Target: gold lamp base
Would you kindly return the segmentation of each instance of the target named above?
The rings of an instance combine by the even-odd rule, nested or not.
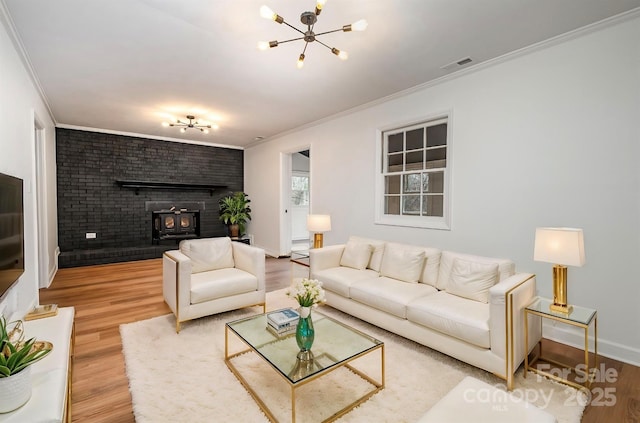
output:
[[[315,233],[314,235],[314,239],[313,248],[322,248],[323,246],[323,234],[321,233]]]
[[[567,267],[562,265],[555,265],[553,268],[553,303],[549,305],[551,311],[567,314],[572,313],[573,307],[567,304]]]

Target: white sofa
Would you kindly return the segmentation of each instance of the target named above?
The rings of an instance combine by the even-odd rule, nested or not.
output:
[[[346,244],[310,250],[310,276],[323,282],[328,305],[385,329],[492,373],[506,380],[508,389],[513,388],[513,375],[524,359],[524,308],[536,294],[536,280],[533,274],[515,272],[515,264],[510,260],[477,256],[429,248],[357,237],[351,237]],[[530,318],[530,345],[534,346],[541,337],[539,322]]]
[[[163,256],[163,293],[165,301],[176,316],[176,332],[180,332],[180,323],[197,318],[245,307],[261,305],[266,312],[265,267],[265,253],[263,249],[237,242],[233,242],[227,236],[218,238],[206,238],[180,241],[179,250],[166,251]]]

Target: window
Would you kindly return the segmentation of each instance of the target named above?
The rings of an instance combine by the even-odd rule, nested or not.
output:
[[[442,229],[449,229],[448,182],[448,118],[441,118],[404,127],[381,131],[380,166],[380,173],[378,178],[376,223],[385,224]]]
[[[291,182],[291,201],[292,205],[297,206],[309,206],[309,175],[292,175]]]

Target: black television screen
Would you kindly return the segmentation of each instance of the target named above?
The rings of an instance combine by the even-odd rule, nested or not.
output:
[[[6,292],[18,279],[24,273],[24,224],[23,201],[23,182],[21,179],[0,173],[0,298],[2,298]]]

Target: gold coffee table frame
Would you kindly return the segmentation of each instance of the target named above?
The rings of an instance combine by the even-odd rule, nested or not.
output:
[[[312,350],[316,356],[314,362],[301,362],[295,359],[297,352],[294,334],[279,338],[266,329],[266,313],[230,322],[225,325],[225,363],[240,382],[251,395],[270,421],[277,422],[276,417],[234,364],[233,359],[248,352],[255,353],[274,369],[289,385],[291,393],[291,422],[296,422],[296,389],[316,380],[338,369],[345,367],[371,384],[373,389],[324,420],[324,422],[334,421],[362,403],[385,387],[384,343],[351,327],[318,312],[313,311],[314,325],[316,329],[316,341]],[[337,352],[325,351],[322,340],[318,335],[324,331],[328,332],[335,330],[342,336],[352,336],[358,347],[343,356]],[[375,351],[380,351],[380,382],[352,366],[350,363]],[[292,369],[283,369],[284,364],[270,359],[263,349],[283,340],[287,340],[287,344],[282,344],[282,348],[294,356],[287,364],[294,365]],[[230,354],[229,349],[229,333],[235,334],[249,348]],[[327,361],[330,365],[321,365],[320,361]],[[323,336],[331,336],[331,332]],[[295,346],[293,350],[291,342]]]

